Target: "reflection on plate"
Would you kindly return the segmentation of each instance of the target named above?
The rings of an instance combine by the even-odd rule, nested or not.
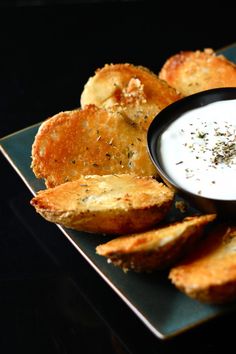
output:
[[[95,248],[98,244],[104,242],[104,236],[98,235],[87,235],[84,233],[71,230],[60,227],[64,234],[100,275],[125,302],[153,333],[161,339],[167,339],[198,325],[206,321],[222,314],[236,307],[236,304],[221,306],[212,306],[199,303],[189,298],[174,288],[168,280],[165,272],[149,274],[138,274],[131,272],[125,273],[120,269],[108,264],[105,258],[96,255]],[[16,171],[21,177],[33,194],[37,191],[45,188],[44,183],[36,179],[30,168],[31,160],[31,147],[39,124],[33,126],[8,136],[0,140],[0,148],[2,152]],[[236,62],[236,44],[219,51],[232,60]]]

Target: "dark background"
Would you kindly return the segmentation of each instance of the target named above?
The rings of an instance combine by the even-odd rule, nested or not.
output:
[[[202,15],[196,22],[195,17],[188,18],[187,14],[175,13],[175,8],[161,7],[158,1],[154,3],[147,1],[107,1],[103,2],[49,1],[28,1],[13,1],[14,6],[10,6],[11,1],[0,7],[1,82],[0,91],[1,136],[43,119],[62,110],[71,109],[80,105],[80,95],[89,76],[93,75],[95,69],[107,63],[129,62],[146,66],[157,73],[164,62],[169,56],[182,50],[194,50],[209,47],[216,49],[229,44],[235,41],[235,31],[228,31],[214,18],[216,22],[210,25]],[[193,8],[190,12],[197,13],[197,9]]]
[[[166,343],[161,342],[155,338],[63,236],[55,225],[50,225],[35,213],[29,205],[31,194],[3,156],[0,156],[1,193],[0,200],[0,353],[67,353],[95,354],[100,353],[138,353],[215,352],[220,349],[227,351],[234,343],[234,327],[229,325],[236,314],[230,314],[194,329]],[[0,6],[0,133],[1,137],[38,122],[60,111],[72,109],[80,106],[80,96],[84,85],[95,69],[107,63],[128,62],[145,66],[157,73],[168,57],[182,50],[196,50],[210,47],[217,50],[236,41],[235,32],[222,26],[215,16],[212,24],[205,12],[195,19],[192,15],[200,13],[198,8],[187,8],[191,15],[185,16],[177,5],[177,13],[173,5],[166,4],[166,8],[161,7],[159,2],[126,1],[1,1]]]

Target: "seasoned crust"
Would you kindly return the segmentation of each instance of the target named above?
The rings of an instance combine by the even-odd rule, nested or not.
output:
[[[119,106],[121,110],[125,110],[125,113],[136,123],[147,129],[154,117],[165,107],[181,97],[177,92],[164,81],[162,80],[150,70],[142,66],[137,66],[127,63],[122,64],[106,64],[103,68],[97,69],[94,76],[90,77],[84,87],[81,97],[81,107],[84,107],[88,104],[94,104],[99,107],[108,109],[107,108],[115,106]]]
[[[197,300],[208,303],[225,303],[236,299],[236,226],[218,225],[209,235],[206,240],[200,244],[198,248],[192,252],[189,256],[178,265],[172,268],[169,274],[169,278],[176,287],[187,295]]]
[[[159,74],[160,78],[167,81],[169,85],[170,85],[183,95],[186,96],[209,89],[223,87],[236,87],[236,65],[228,60],[222,55],[218,55],[211,49],[206,49],[203,51],[198,50],[196,51],[183,51],[169,58],[164,64]]]
[[[202,235],[205,225],[214,220],[216,216],[213,213],[208,215],[187,217],[181,221],[162,227],[157,228],[149,231],[119,237],[96,247],[96,251],[98,254],[107,258],[115,265],[121,267],[124,271],[131,270],[129,269],[139,272],[148,272],[165,268],[172,264],[181,256],[190,249],[196,240]]]
[[[78,179],[82,175],[96,175],[113,174],[134,173],[138,175],[157,175],[156,170],[148,155],[146,139],[146,132],[142,129],[135,125],[125,116],[116,111],[111,112],[89,105],[85,109],[63,112],[59,113],[45,121],[40,127],[33,144],[32,149],[32,169],[37,178],[44,178],[47,187],[53,187],[62,183]]]
[[[49,221],[61,224],[61,225],[81,231],[110,234],[118,234],[132,232],[145,229],[162,220],[170,208],[173,200],[173,193],[169,188],[150,177],[140,177],[128,174],[120,175],[88,176],[82,177],[75,181],[66,183],[56,187],[41,191],[31,200],[31,204],[35,207],[36,211]]]

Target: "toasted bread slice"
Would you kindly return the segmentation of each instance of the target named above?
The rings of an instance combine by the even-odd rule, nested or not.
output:
[[[222,55],[218,55],[211,49],[206,49],[203,51],[184,51],[169,58],[164,64],[159,74],[160,78],[167,81],[169,85],[170,85],[183,95],[186,96],[209,89],[223,87],[236,87],[236,65],[228,60]]]
[[[82,110],[62,112],[47,120],[42,124],[35,138],[32,148],[32,168],[37,178],[45,178],[47,187],[53,187],[62,183],[78,179],[82,175],[94,175],[133,173],[141,176],[157,175],[156,170],[148,155],[146,139],[146,132],[135,125],[127,118],[115,111],[109,113],[104,110],[91,105]]]
[[[131,119],[136,123],[142,125],[146,130],[154,117],[166,106],[180,98],[180,95],[171,87],[151,71],[143,66],[137,66],[126,63],[124,64],[106,64],[102,69],[97,69],[94,76],[89,78],[88,82],[85,85],[81,97],[81,106],[84,107],[88,104],[94,104],[99,107],[106,108],[111,107],[115,105],[119,105],[121,110],[124,109]]]
[[[206,240],[200,244],[198,248],[192,252],[189,256],[178,265],[172,268],[169,274],[169,277],[175,286],[187,295],[202,302],[211,303],[222,303],[236,300],[236,226],[226,226],[222,225],[216,227],[209,235]]]
[[[166,226],[141,233],[122,236],[100,245],[96,247],[96,251],[99,255],[107,257],[113,264],[120,267],[125,271],[130,270],[130,269],[138,272],[159,270],[167,267],[174,263],[177,259],[185,253],[203,233],[204,226],[215,219],[215,214],[210,214],[208,215],[187,217],[183,220]]]
[[[76,230],[96,233],[111,234],[121,234],[145,229],[162,220],[169,210],[173,200],[173,193],[169,188],[150,177],[138,177],[134,175],[126,174],[121,175],[86,176],[72,182],[68,182],[59,186],[39,192],[30,202],[42,216],[49,221],[57,223]]]

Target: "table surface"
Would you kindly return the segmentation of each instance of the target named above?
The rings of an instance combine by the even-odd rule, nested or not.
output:
[[[36,214],[29,205],[31,194],[4,157],[0,155],[1,194],[0,211],[1,226],[0,231],[0,349],[2,353],[75,353],[144,353],[144,346],[147,353],[160,353],[189,352],[190,347],[206,353],[222,349],[226,351],[234,343],[233,328],[230,324],[236,315],[231,313],[202,325],[164,343],[155,337],[74,248],[55,225],[49,224]],[[143,65],[157,72],[168,56],[183,50],[194,50],[209,47],[217,49],[230,44],[236,40],[231,32],[225,35],[213,31],[209,33],[182,29],[175,31],[169,27],[164,31],[162,25],[150,20],[154,18],[151,7],[145,7],[143,2],[79,3],[73,2],[36,6],[3,6],[0,10],[1,65],[0,88],[0,138],[38,122],[60,111],[79,107],[80,95],[87,80],[97,67],[102,67],[105,63],[126,62]]]

